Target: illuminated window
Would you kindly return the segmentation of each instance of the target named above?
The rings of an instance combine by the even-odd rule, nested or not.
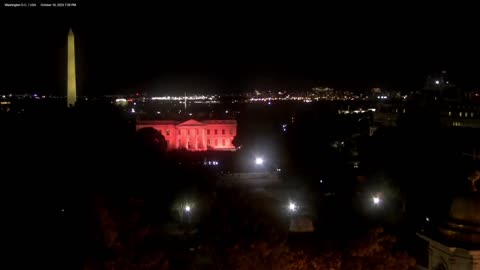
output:
[[[216,135],[218,134],[218,130],[216,128],[214,131],[215,136]]]
[[[403,112],[404,113],[406,113],[406,109],[404,107]]]
[[[222,129],[222,135],[225,135],[225,129]]]
[[[471,113],[471,117],[474,117],[474,113],[472,111]]]
[[[210,144],[210,139],[207,139],[207,146],[210,146],[211,142]]]
[[[222,139],[222,146],[225,146],[225,139]]]
[[[462,112],[459,112],[459,117],[462,117]]]
[[[210,135],[210,129],[207,129],[207,135]]]
[[[230,135],[233,135],[233,131],[234,130],[230,129]]]
[[[169,136],[170,134],[170,130],[167,129],[166,131],[166,135]]]
[[[450,110],[448,113],[449,116],[452,116],[452,112]]]
[[[218,146],[218,139],[215,139],[215,146]]]

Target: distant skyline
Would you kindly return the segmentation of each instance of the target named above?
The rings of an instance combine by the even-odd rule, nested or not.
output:
[[[445,20],[444,14],[424,13],[408,16],[400,10],[396,13],[347,13],[342,10],[337,13],[285,8],[281,11],[265,8],[234,7],[220,12],[208,8],[187,10],[171,7],[146,7],[141,9],[119,6],[121,12],[79,3],[76,9],[51,10],[43,9],[27,10],[2,8],[0,35],[0,91],[9,90],[19,92],[35,90],[53,94],[63,94],[66,90],[66,44],[68,29],[72,27],[76,35],[78,95],[112,94],[128,90],[147,90],[155,94],[193,89],[203,90],[236,91],[258,88],[310,88],[314,86],[326,86],[353,90],[377,87],[400,89],[417,89],[423,87],[426,75],[445,69],[458,86],[468,90],[480,88],[480,51],[471,24],[458,20]]]

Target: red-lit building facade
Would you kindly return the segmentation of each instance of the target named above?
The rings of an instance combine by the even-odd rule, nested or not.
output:
[[[232,142],[237,133],[237,124],[236,120],[206,120],[201,122],[192,119],[184,122],[172,121],[141,121],[137,122],[136,127],[137,131],[142,128],[151,127],[161,132],[167,142],[167,150],[185,149],[191,151],[203,151],[212,150],[216,151],[220,150],[233,151],[236,149]]]

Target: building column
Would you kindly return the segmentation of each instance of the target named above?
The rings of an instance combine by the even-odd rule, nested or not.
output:
[[[175,149],[177,149],[178,151],[179,147],[179,139],[180,137],[178,133],[179,133],[178,129],[176,128],[174,129],[175,135]]]
[[[206,141],[206,129],[203,129],[202,135],[203,145],[204,149],[207,150],[208,148]]]
[[[196,132],[195,135],[195,150],[198,150],[198,139],[197,130],[194,132]]]

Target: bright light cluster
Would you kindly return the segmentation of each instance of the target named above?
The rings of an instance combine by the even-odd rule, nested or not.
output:
[[[171,101],[169,100],[178,101],[182,101],[186,99],[189,100],[214,100],[218,98],[218,96],[214,95],[209,96],[201,95],[194,95],[190,96],[165,96],[153,97],[150,99],[155,100],[164,100]]]
[[[219,165],[219,162],[217,161],[208,161],[208,165],[212,165],[215,166]]]

